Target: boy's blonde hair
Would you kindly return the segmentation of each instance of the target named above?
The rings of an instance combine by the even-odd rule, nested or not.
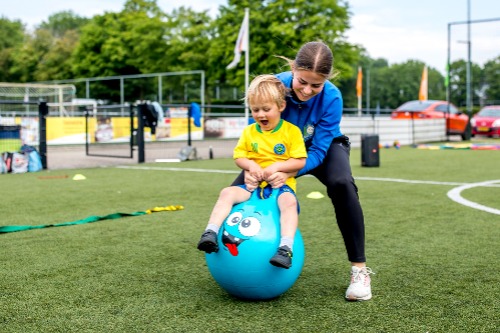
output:
[[[286,104],[285,99],[287,95],[288,91],[287,89],[281,81],[281,80],[273,75],[265,74],[257,76],[253,79],[247,91],[246,98],[250,106],[253,101],[272,101],[276,103],[279,108],[283,107]]]

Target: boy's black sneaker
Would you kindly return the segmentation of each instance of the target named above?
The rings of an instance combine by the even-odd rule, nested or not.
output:
[[[219,248],[217,242],[217,235],[214,231],[210,230],[208,230],[203,233],[197,246],[198,249],[207,253],[218,252]]]
[[[275,266],[278,267],[287,269],[291,267],[292,265],[292,257],[293,255],[291,250],[289,247],[285,245],[278,248],[277,253],[270,259],[270,263]]]

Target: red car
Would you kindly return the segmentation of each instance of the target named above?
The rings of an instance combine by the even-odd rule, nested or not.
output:
[[[471,119],[472,131],[472,136],[479,135],[484,135],[490,137],[496,136],[500,136],[500,105],[493,105],[484,107]]]
[[[449,105],[449,115],[447,115],[448,109],[448,104],[446,101],[434,100],[427,100],[423,101],[417,100],[413,100],[405,103],[393,111],[391,115],[391,119],[421,119],[444,118],[449,117],[447,123],[447,134],[459,134],[465,140],[467,137],[467,129],[469,122],[469,117],[463,113],[455,106],[451,102]]]

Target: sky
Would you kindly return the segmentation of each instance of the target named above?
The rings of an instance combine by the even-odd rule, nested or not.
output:
[[[346,34],[348,42],[363,46],[371,58],[385,58],[391,65],[411,60],[418,60],[445,74],[448,52],[448,26],[450,26],[450,58],[452,62],[458,59],[468,60],[468,28],[466,22],[470,13],[470,21],[491,20],[491,22],[479,22],[470,24],[470,60],[482,66],[485,62],[500,56],[500,0],[423,0],[415,1],[393,0],[348,0],[352,15],[350,21],[351,27]],[[89,17],[106,12],[117,12],[123,10],[124,0],[0,0],[0,16],[20,20],[30,28],[47,20],[50,15],[63,11],[71,10],[80,16]],[[164,12],[170,12],[176,7],[182,5],[198,11],[207,9],[214,18],[218,13],[218,7],[227,3],[227,0],[184,0],[180,1],[164,0],[157,0],[157,3]],[[250,26],[252,14],[250,12]]]

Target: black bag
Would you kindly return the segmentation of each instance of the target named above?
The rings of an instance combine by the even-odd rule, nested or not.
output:
[[[11,152],[3,152],[1,155],[2,164],[1,169],[1,173],[10,173],[12,170],[13,153]]]

